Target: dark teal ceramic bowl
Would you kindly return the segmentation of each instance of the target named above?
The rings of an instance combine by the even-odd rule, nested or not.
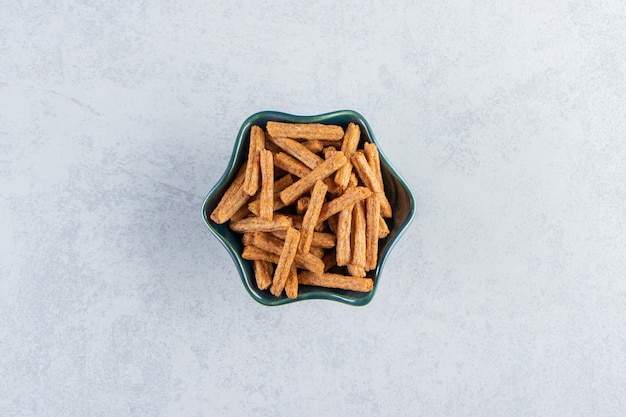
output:
[[[209,229],[226,248],[234,261],[246,290],[254,299],[264,305],[273,306],[309,299],[322,299],[333,300],[357,306],[365,305],[371,301],[381,280],[382,271],[391,250],[408,226],[414,216],[415,206],[414,199],[409,188],[398,172],[394,169],[378,144],[381,162],[381,168],[386,194],[393,209],[393,218],[387,219],[390,232],[387,237],[379,241],[379,260],[377,268],[368,272],[367,276],[374,279],[374,289],[367,293],[335,289],[299,285],[299,296],[295,299],[290,299],[285,296],[275,297],[268,290],[262,291],[256,287],[252,264],[240,256],[242,250],[241,235],[232,232],[227,224],[217,225],[209,217],[227,188],[246,159],[249,142],[249,133],[252,125],[258,125],[264,128],[267,121],[276,121],[296,123],[320,123],[341,125],[345,128],[351,122],[359,124],[362,132],[361,141],[377,142],[368,123],[362,115],[352,110],[343,110],[314,116],[298,116],[272,111],[259,112],[246,119],[240,129],[236,139],[233,152],[226,171],[219,181],[208,194],[202,208],[204,220]]]

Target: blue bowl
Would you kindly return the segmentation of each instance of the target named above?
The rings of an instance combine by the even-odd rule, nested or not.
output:
[[[254,114],[247,118],[240,128],[226,172],[208,194],[202,208],[204,220],[209,229],[225,247],[234,261],[244,286],[253,299],[264,305],[273,306],[309,299],[324,299],[337,301],[356,306],[368,304],[374,296],[380,281],[383,268],[391,250],[411,222],[415,211],[415,201],[409,188],[398,172],[394,169],[378,145],[385,192],[393,210],[393,217],[387,221],[391,233],[379,242],[378,264],[375,269],[368,272],[367,276],[373,278],[374,283],[373,290],[367,293],[346,290],[299,285],[298,298],[292,299],[285,296],[276,297],[267,290],[259,290],[256,285],[252,263],[241,257],[243,247],[240,234],[232,232],[226,224],[217,224],[210,219],[210,215],[219,202],[222,196],[247,158],[247,152],[249,145],[249,133],[252,126],[257,125],[264,127],[267,121],[274,121],[296,123],[319,123],[340,125],[346,128],[351,121],[361,127],[361,139],[376,144],[376,139],[368,123],[362,115],[352,110],[343,110],[312,116],[299,116],[273,111],[264,111]]]

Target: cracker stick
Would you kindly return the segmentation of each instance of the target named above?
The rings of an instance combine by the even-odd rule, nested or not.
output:
[[[252,241],[252,245],[253,245],[265,251],[279,255],[282,251],[282,249],[286,240],[284,241],[266,233],[254,233]],[[296,253],[295,258],[295,263],[298,268],[309,270],[316,272],[322,272],[323,268],[323,261],[310,253],[302,254],[304,253]]]
[[[270,121],[268,121],[266,127],[270,136],[277,137],[284,137],[300,139],[305,139],[334,140],[340,140],[344,135],[343,129],[339,126],[334,125],[314,124],[305,124],[285,123]]]
[[[380,162],[380,158],[378,149],[376,145],[372,143],[366,142],[364,145],[364,153],[369,164],[376,177],[382,188],[382,195],[385,196],[384,201],[379,194],[379,200],[381,203],[381,216],[388,218],[392,217],[392,210],[388,200],[384,192],[384,185],[381,168]]]
[[[300,232],[293,228],[288,228],[286,237],[274,275],[272,284],[270,288],[270,292],[277,297],[281,295],[285,285],[291,269],[296,253],[300,236]]]
[[[331,176],[327,177],[329,178],[324,179],[324,183],[328,186],[328,192],[331,194],[338,195],[342,194],[344,190],[339,186]],[[333,147],[324,148],[324,158],[329,159],[334,153],[339,152]]]
[[[318,232],[314,232],[313,235],[312,245],[320,247],[326,249],[333,248],[336,244],[336,237],[333,233]]]
[[[272,153],[268,150],[264,149],[260,151],[260,164],[262,181],[261,184],[261,191],[259,201],[260,205],[259,216],[262,219],[271,221],[273,217],[274,185],[274,173],[273,158]]]
[[[273,189],[275,197],[281,191],[294,182],[294,177],[291,173],[287,173],[274,182]],[[256,195],[251,197],[249,201],[249,204],[259,200],[260,196],[260,191]],[[275,178],[276,176],[276,170],[274,170]],[[273,158],[275,159],[275,155]]]
[[[211,220],[218,224],[222,224],[229,220],[233,214],[237,212],[247,201],[249,199],[249,195],[243,191],[242,187],[245,177],[247,163],[244,164],[231,184],[225,192],[220,201],[210,215]]]
[[[244,233],[241,239],[242,244],[245,246],[253,245],[252,244],[253,233],[249,232],[248,233]]]
[[[377,194],[382,193],[382,186],[377,179],[375,174],[370,167],[363,153],[359,151],[352,156],[351,161],[353,165],[359,176],[365,185],[373,192]]]
[[[309,173],[281,192],[280,197],[285,204],[290,204],[312,187],[316,181],[321,180],[327,177],[347,162],[347,160],[342,152],[337,152],[332,156],[323,162]]]
[[[364,268],[366,263],[366,253],[365,255],[366,247],[366,220],[363,199],[355,204],[353,208],[352,219],[351,241],[352,251],[352,257],[349,263],[360,268]]]
[[[353,208],[351,206],[340,211],[338,215],[338,223],[336,233],[337,238],[336,249],[336,264],[339,266],[345,266],[351,261],[350,240],[351,233],[352,213]]]
[[[246,217],[250,214],[248,207],[244,204],[241,208],[236,211],[231,217],[230,220],[235,221],[241,220],[242,219]]]
[[[336,237],[333,233],[314,232],[313,234],[312,247],[319,247],[325,249],[333,248],[336,244]],[[271,234],[284,240],[286,233],[283,229],[280,231],[275,231],[271,232]],[[294,226],[295,228],[295,221]]]
[[[379,202],[381,206],[381,213],[388,213],[391,217],[391,207],[389,202],[384,193],[383,187],[373,170],[372,170],[363,153],[359,151],[354,154],[352,158],[352,162],[359,176],[366,185],[373,192],[377,194]]]
[[[289,173],[288,173],[283,176],[274,182],[274,192],[276,195],[276,193],[281,191],[294,182],[294,176]]]
[[[292,265],[285,286],[285,292],[288,298],[295,299],[298,294],[298,289],[297,268]]]
[[[311,193],[310,202],[303,218],[303,224],[302,224],[300,241],[298,246],[298,250],[303,253],[309,252],[313,237],[314,229],[317,224],[317,220],[325,198],[328,187],[323,182],[318,180],[315,185]]]
[[[254,260],[253,265],[257,287],[261,290],[267,289],[271,285],[274,268],[272,263],[266,261]]]
[[[348,160],[352,157],[356,150],[360,139],[360,127],[354,123],[350,123],[345,133],[341,150],[345,155]],[[353,166],[349,163],[346,164],[336,172],[334,179],[337,184],[343,189],[347,187],[351,171]]]
[[[342,195],[324,204],[318,222],[324,221],[330,217],[343,209],[351,206],[357,202],[366,198],[372,193],[368,188],[359,186],[348,190]]]
[[[242,258],[247,260],[254,261],[258,260],[270,262],[274,264],[277,264],[279,260],[279,255],[263,250],[254,246],[244,246],[242,253]]]
[[[328,159],[331,156],[338,151],[335,147],[324,147],[323,150],[324,159]]]
[[[379,239],[382,239],[389,235],[390,231],[387,224],[383,218],[379,216]]]
[[[305,213],[309,205],[311,197],[309,196],[303,196],[298,199],[296,203],[296,213],[301,214]]]
[[[300,143],[292,139],[281,137],[270,137],[270,140],[281,148],[286,152],[300,161],[306,166],[311,169],[313,169],[324,161],[323,159],[308,149]]]
[[[370,292],[373,288],[373,280],[370,278],[364,278],[331,273],[316,274],[309,271],[303,271],[298,274],[298,282],[302,285],[308,285],[342,289],[363,292]]]
[[[275,166],[300,178],[301,178],[310,173],[311,169],[307,167],[299,161],[291,156],[283,152],[275,153],[274,162]]]
[[[292,219],[287,216],[276,214],[278,215],[273,216],[273,220],[270,221],[262,219],[258,217],[250,217],[237,221],[231,221],[229,225],[232,231],[239,233],[254,232],[264,231],[285,230],[292,226]]]
[[[309,140],[301,143],[304,146],[310,151],[314,153],[318,153],[318,152],[322,151],[323,147],[324,147],[324,143],[318,140]]]
[[[257,192],[259,185],[259,153],[265,146],[265,135],[262,129],[258,126],[252,126],[250,133],[250,141],[249,146],[248,161],[243,188],[246,193],[252,196]]]
[[[348,264],[347,267],[348,273],[353,276],[360,277],[364,277],[366,276],[366,272],[364,268],[364,267],[351,264]]]
[[[379,222],[380,218],[380,204],[378,200],[378,196],[376,194],[372,194],[365,200],[366,210],[366,251],[365,270],[368,271],[376,268],[378,257]]]

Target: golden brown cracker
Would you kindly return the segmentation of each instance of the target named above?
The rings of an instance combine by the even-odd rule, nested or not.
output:
[[[308,124],[288,123],[269,121],[268,120],[266,128],[270,136],[277,137],[285,137],[297,139],[307,139],[312,140],[316,139],[321,140],[338,140],[344,137],[344,132],[342,126],[313,123]]]
[[[363,292],[370,292],[373,288],[373,280],[370,278],[365,278],[354,276],[350,276],[332,273],[315,274],[309,271],[303,271],[298,274],[298,280],[299,284],[342,289]]]

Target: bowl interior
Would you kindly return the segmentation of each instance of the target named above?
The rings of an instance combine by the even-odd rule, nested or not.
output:
[[[360,125],[362,133],[361,141],[377,142],[366,120],[355,111],[345,110],[315,116],[298,116],[272,111],[264,111],[250,116],[241,126],[227,170],[205,199],[203,206],[203,214],[205,222],[210,230],[228,250],[236,265],[245,288],[254,299],[263,304],[273,306],[306,299],[328,299],[355,305],[365,305],[374,297],[380,278],[381,272],[391,250],[414,216],[415,204],[409,188],[384,155],[383,150],[379,148],[382,175],[386,194],[393,209],[393,217],[387,220],[390,231],[389,235],[379,241],[379,265],[373,270],[366,275],[374,279],[374,289],[370,292],[366,293],[336,289],[323,288],[300,285],[298,298],[290,299],[285,296],[276,297],[268,292],[257,289],[251,262],[240,257],[243,247],[240,234],[231,231],[227,224],[219,225],[210,220],[209,216],[247,158],[247,151],[249,144],[249,131],[254,124],[265,127],[267,120],[296,123],[321,123],[342,125],[345,129],[350,122]]]

